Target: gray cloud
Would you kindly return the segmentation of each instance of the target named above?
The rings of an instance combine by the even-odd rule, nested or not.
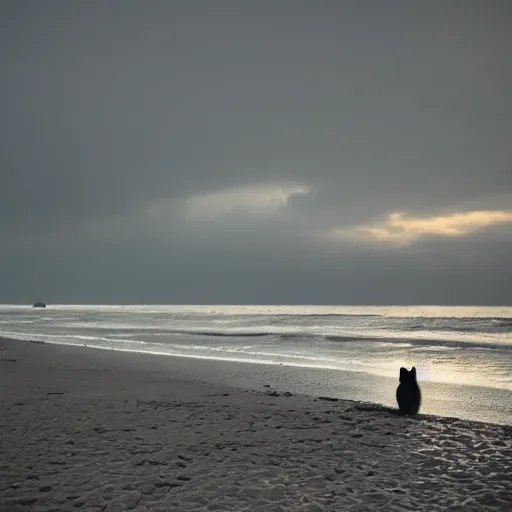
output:
[[[473,234],[455,240],[423,239],[404,249],[323,243],[320,234],[329,229],[374,224],[399,210],[411,217],[438,216],[448,211],[511,209],[510,142],[512,135],[510,3],[506,2],[433,2],[423,5],[400,2],[373,3],[189,1],[120,2],[7,1],[1,2],[0,58],[4,65],[0,87],[0,235],[3,249],[0,263],[5,272],[0,301],[31,301],[34,294],[56,301],[121,302],[511,302],[511,274],[503,254],[510,249],[509,229]],[[241,191],[234,207],[190,219],[190,206],[205,197],[219,198],[223,206],[234,191]],[[280,202],[260,194],[290,184],[309,190]],[[265,215],[250,206],[251,201],[269,208]]]

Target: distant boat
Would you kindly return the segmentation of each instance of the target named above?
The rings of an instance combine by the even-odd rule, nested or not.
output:
[[[33,308],[46,308],[46,304],[42,302],[36,302],[33,306]]]

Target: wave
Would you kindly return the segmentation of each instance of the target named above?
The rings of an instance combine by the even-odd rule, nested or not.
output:
[[[355,334],[339,335],[324,335],[316,332],[304,330],[305,331],[284,331],[276,329],[262,330],[245,330],[241,329],[225,330],[197,329],[175,329],[160,333],[159,335],[171,334],[214,337],[225,337],[244,338],[248,337],[261,338],[270,337],[280,339],[284,341],[312,339],[322,339],[330,341],[359,341],[381,339],[380,335],[372,336],[364,336]]]
[[[419,331],[493,333],[512,333],[512,318],[497,317],[390,317],[379,315],[325,314],[312,314],[310,315],[271,315],[265,316],[257,315],[237,316],[235,321],[234,316],[214,316],[207,319],[180,315],[161,318],[141,318],[135,323],[106,321],[61,323],[63,327],[74,329],[80,328],[101,330],[132,331],[151,331],[158,330],[174,332],[178,334],[188,334],[226,336],[235,336],[239,333],[248,336],[281,334],[273,330],[286,329],[317,327],[334,330],[369,328],[378,330],[412,332]],[[307,322],[309,317],[319,319],[325,318],[326,322]],[[177,329],[172,325],[180,324],[185,326]],[[365,317],[368,321],[356,322]],[[337,323],[336,318],[343,319]]]
[[[377,337],[369,336],[354,337],[340,336],[327,336],[326,340],[336,342],[359,341],[373,342],[378,341],[379,343],[393,345],[394,347],[407,345],[412,348],[431,349],[431,350],[442,349],[469,349],[487,350],[512,351],[512,345],[509,341],[503,340],[491,340],[487,341],[469,340],[439,339],[432,337],[414,338],[398,336],[394,337],[388,336]]]
[[[370,317],[368,318],[377,317],[385,317],[386,315],[374,313],[375,314],[361,313],[306,313],[302,314],[298,314],[290,315],[282,314],[270,315],[273,317],[285,316],[290,317],[298,317],[302,318],[313,317],[342,317],[340,318],[347,317],[361,318]]]
[[[418,332],[416,336],[407,336],[405,332],[381,331],[370,333],[355,332],[337,333],[321,333],[310,330],[294,330],[288,331],[280,329],[245,330],[241,328],[228,330],[206,329],[175,329],[159,333],[158,336],[173,335],[173,334],[219,338],[268,338],[273,341],[292,342],[325,341],[338,343],[345,342],[380,342],[393,344],[406,342],[416,346],[448,346],[462,348],[472,347],[477,348],[503,348],[512,350],[512,340],[502,339],[495,336],[484,338],[474,335],[455,338],[452,332],[445,332],[443,337],[439,336],[442,332]]]
[[[315,344],[352,343],[378,342],[397,345],[406,342],[418,347],[443,347],[512,349],[512,317],[506,316],[509,308],[478,310],[476,316],[457,316],[452,308],[446,316],[428,316],[425,309],[379,309],[363,308],[360,312],[353,308],[295,310],[295,312],[277,307],[242,312],[236,308],[181,310],[166,308],[128,308],[81,308],[80,314],[70,313],[70,308],[35,314],[29,309],[21,315],[18,311],[0,317],[0,332],[7,336],[14,334],[6,331],[16,331],[32,337],[40,333],[65,339],[73,338],[87,340],[81,336],[88,335],[103,342],[123,339],[127,342],[161,340],[168,344],[178,336],[189,337],[185,342],[195,344],[198,337],[204,337],[200,342],[210,345],[219,344],[221,339],[231,339],[231,344],[237,344],[244,339],[253,339],[254,344],[296,344],[308,350]]]
[[[417,347],[434,346],[460,348],[491,348],[512,350],[512,340],[509,336],[503,337],[498,333],[487,334],[483,333],[470,333],[462,334],[459,330],[449,331],[441,329],[416,330],[412,332],[405,329],[400,330],[380,329],[342,331],[338,328],[330,326],[324,326],[320,329],[310,329],[306,327],[302,329],[287,329],[283,327],[271,328],[232,328],[228,329],[204,328],[182,328],[170,329],[166,328],[154,329],[115,329],[111,327],[111,332],[106,333],[104,329],[99,329],[100,333],[85,332],[81,330],[77,332],[46,333],[33,330],[26,332],[0,329],[1,334],[7,337],[20,338],[58,338],[69,339],[73,338],[85,341],[90,341],[94,340],[106,342],[121,341],[133,343],[143,343],[155,338],[161,339],[166,337],[181,336],[212,338],[225,338],[242,339],[252,338],[259,339],[274,343],[299,343],[305,345],[324,342],[339,343],[353,343],[374,342],[394,344],[406,342]],[[93,330],[98,330],[96,325]]]
[[[258,337],[279,336],[279,332],[269,331],[247,331],[239,330],[241,331],[210,330],[178,329],[175,329],[168,331],[171,334],[189,335],[198,336],[226,337]]]

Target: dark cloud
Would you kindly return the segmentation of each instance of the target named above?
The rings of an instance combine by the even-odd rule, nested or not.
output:
[[[186,1],[141,3],[133,0],[93,1],[5,1],[0,4],[0,60],[3,64],[0,92],[0,235],[3,248],[0,263],[6,271],[0,294],[0,301],[32,300],[33,294],[58,301],[119,302],[511,302],[511,274],[503,255],[509,247],[507,229],[487,240],[481,232],[465,238],[421,240],[407,248],[326,244],[321,235],[328,229],[380,222],[392,210],[431,216],[450,210],[512,208],[509,168],[512,133],[510,4],[506,2],[431,2],[421,5],[398,1],[382,3]],[[191,219],[187,207],[193,197],[253,187],[286,187],[290,182],[312,188],[310,194],[293,197],[264,216],[238,207],[223,215]]]

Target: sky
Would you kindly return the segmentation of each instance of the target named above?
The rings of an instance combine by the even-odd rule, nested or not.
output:
[[[0,303],[47,303],[282,304],[459,304],[512,305],[512,94],[512,3],[507,0],[400,1],[264,0],[151,0],[76,0],[0,0]]]

